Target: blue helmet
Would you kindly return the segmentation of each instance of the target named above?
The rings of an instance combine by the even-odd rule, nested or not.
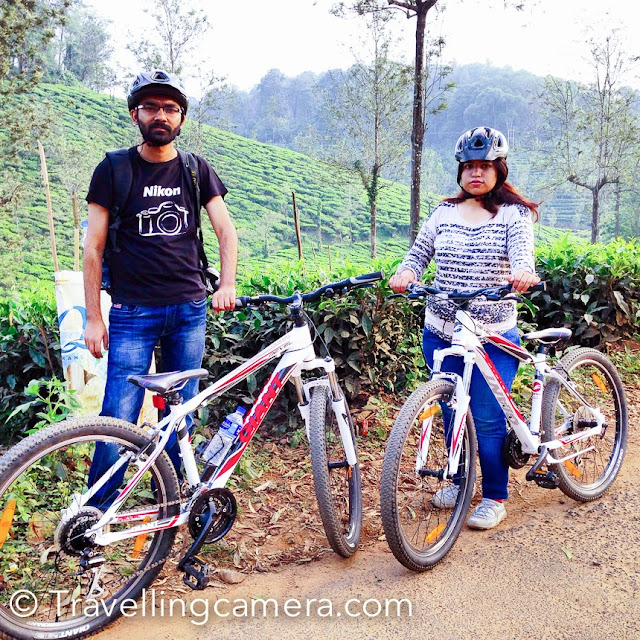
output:
[[[488,160],[492,161],[502,157],[506,159],[508,151],[508,143],[506,137],[498,130],[487,127],[476,127],[462,134],[458,140],[455,147],[455,158],[461,163],[476,160]]]
[[[184,88],[179,78],[174,74],[158,70],[140,72],[132,81],[127,94],[127,101],[129,110],[133,109],[139,104],[141,100],[150,95],[161,95],[173,99],[181,106],[184,115],[186,115],[188,104],[188,99]]]

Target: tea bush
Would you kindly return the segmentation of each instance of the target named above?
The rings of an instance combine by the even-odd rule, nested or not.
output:
[[[547,291],[532,294],[521,315],[520,323],[524,329],[568,326],[574,331],[574,343],[606,348],[606,343],[623,339],[637,333],[640,320],[640,247],[637,242],[614,242],[607,245],[589,245],[564,236],[552,243],[538,246],[536,257],[538,272],[547,283]],[[386,280],[369,287],[304,307],[317,328],[316,342],[322,355],[325,344],[336,361],[338,375],[350,401],[362,391],[374,394],[400,392],[417,384],[426,374],[420,348],[422,303],[391,297]],[[30,404],[34,398],[26,392],[32,380],[61,378],[60,349],[53,286],[44,285],[0,302],[0,442],[13,441],[38,423],[38,406]],[[266,305],[259,308],[221,314],[209,314],[203,367],[210,371],[209,381],[215,381],[290,329],[286,306]],[[247,295],[266,293],[288,297],[296,290],[310,291],[328,282],[359,274],[367,270],[345,261],[338,269],[306,271],[302,263],[286,262],[249,273],[239,285],[240,294]],[[201,412],[199,422],[217,424],[237,403],[252,404],[271,368],[266,367]],[[276,435],[296,426],[295,397],[291,385],[270,414]],[[383,269],[388,277],[394,272],[398,261],[385,261],[371,266],[369,270]],[[25,410],[7,422],[7,417],[21,404]]]

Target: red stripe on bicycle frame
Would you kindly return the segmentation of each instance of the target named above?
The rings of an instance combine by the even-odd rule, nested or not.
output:
[[[223,474],[235,465],[243,453],[249,442],[259,427],[268,411],[272,405],[292,373],[296,365],[291,365],[281,370],[276,371],[272,374],[244,421],[243,426],[238,436],[238,440],[242,443],[242,447],[232,455],[222,468],[216,474],[217,477]]]
[[[500,348],[521,360],[527,361],[532,359],[531,354],[525,349],[515,344],[502,336],[491,334],[487,336],[487,340],[490,341]]]
[[[485,348],[476,348],[476,352],[481,355],[485,363],[490,369],[505,395],[507,400],[519,419],[525,422],[524,416],[522,414],[515,405],[505,384],[491,360],[484,349]]]

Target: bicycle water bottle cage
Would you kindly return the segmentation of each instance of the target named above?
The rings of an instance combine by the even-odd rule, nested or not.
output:
[[[187,381],[196,378],[203,378],[207,376],[209,372],[205,369],[202,368],[184,371],[177,371],[164,373],[141,375],[131,375],[127,376],[126,380],[142,388],[159,394],[165,397],[170,396],[184,387]]]

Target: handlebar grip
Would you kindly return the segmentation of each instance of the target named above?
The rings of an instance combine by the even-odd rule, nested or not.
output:
[[[546,291],[547,289],[547,285],[546,281],[542,281],[537,284],[530,287],[529,291]]]
[[[236,298],[235,307],[235,309],[239,309],[246,308],[250,301],[251,301],[251,297],[249,296],[241,296]]]
[[[350,282],[355,285],[359,285],[372,283],[383,279],[384,275],[383,271],[379,271],[371,273],[357,276],[349,278]]]

